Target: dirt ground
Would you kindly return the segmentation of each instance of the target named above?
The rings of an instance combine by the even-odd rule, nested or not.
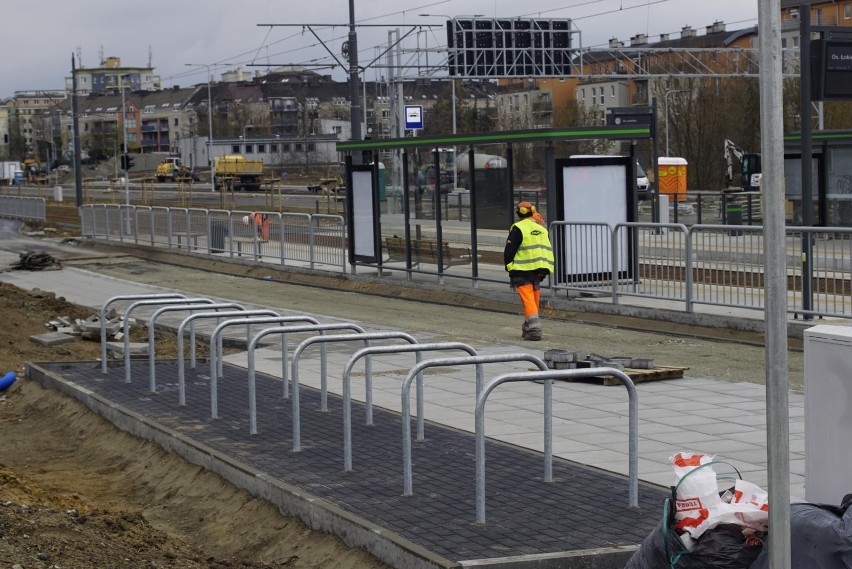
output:
[[[19,379],[0,395],[0,569],[139,568],[380,568],[385,566],[364,552],[348,548],[335,537],[311,531],[298,520],[281,516],[275,507],[233,487],[219,477],[166,452],[160,447],[122,432],[71,399],[22,377],[24,362],[86,360],[99,359],[100,342],[82,340],[47,348],[28,340],[31,335],[49,331],[44,324],[58,316],[83,319],[93,314],[91,309],[78,307],[48,293],[26,291],[0,282],[0,375],[16,370]],[[157,354],[176,356],[175,339],[163,332],[157,340]]]

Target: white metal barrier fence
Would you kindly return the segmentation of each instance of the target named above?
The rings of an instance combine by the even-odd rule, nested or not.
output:
[[[346,273],[345,225],[342,216],[287,213],[214,210],[181,208],[95,204],[82,207],[82,236],[163,247],[199,254],[249,258],[271,262],[303,264],[313,269],[316,265],[332,265]]]
[[[561,290],[610,297],[615,305],[631,296],[669,301],[691,313],[698,304],[762,310],[764,306],[764,239],[762,226],[623,223],[612,226],[605,223],[554,222],[549,226],[557,267],[547,286],[555,296]],[[166,247],[197,254],[249,258],[253,260],[310,267],[319,265],[346,273],[347,239],[343,216],[110,205],[87,205],[82,208],[83,236]],[[788,312],[793,315],[852,318],[852,229],[787,227]],[[478,286],[477,278],[454,275]],[[493,273],[503,275],[501,267]]]
[[[16,219],[42,221],[46,221],[45,199],[34,197],[0,196],[0,217]]]
[[[627,295],[683,302],[686,310],[692,312],[696,304],[713,305],[762,310],[764,306],[764,239],[762,226],[724,225],[694,225],[688,228],[681,224],[624,223],[611,227],[605,224],[556,222],[551,225],[551,238],[556,254],[556,270],[550,284],[552,291],[567,290],[611,296],[614,304]],[[788,312],[795,315],[812,316],[852,317],[852,229],[788,227],[786,231]]]

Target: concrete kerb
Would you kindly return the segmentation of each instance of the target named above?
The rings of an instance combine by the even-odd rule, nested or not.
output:
[[[230,483],[277,506],[282,515],[297,517],[311,529],[335,535],[348,546],[363,549],[391,566],[418,569],[450,568],[459,567],[457,563],[435,554],[402,537],[291,485],[270,477],[226,455],[188,438],[178,432],[162,426],[141,415],[61,378],[33,363],[27,362],[25,369],[26,375],[46,388],[56,390],[75,399],[122,430],[142,439],[156,443],[169,452],[173,452],[189,462],[221,476]],[[99,362],[77,362],[82,365],[88,363],[95,365]]]

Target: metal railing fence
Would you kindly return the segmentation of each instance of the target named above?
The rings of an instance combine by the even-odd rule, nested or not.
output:
[[[195,254],[250,258],[256,261],[274,261],[281,264],[298,263],[314,268],[318,265],[332,265],[346,273],[346,234],[343,216],[197,209],[176,207],[126,206],[108,204],[83,205],[81,220],[83,236],[111,241],[128,242],[172,249]]]
[[[543,286],[554,296],[561,292],[609,297],[615,305],[630,297],[670,301],[692,313],[698,304],[764,310],[764,246],[763,227],[755,225],[698,225],[646,223],[554,222],[549,227],[555,258],[555,272]],[[264,222],[259,228],[253,220],[255,212],[99,204],[82,207],[83,236],[177,249],[187,253],[293,265],[347,272],[347,236],[343,216],[333,215],[264,212]],[[786,228],[788,313],[808,318],[816,316],[852,318],[852,228]],[[413,274],[448,276],[470,282],[473,288],[487,282],[506,282],[502,266],[480,260],[476,276],[466,270],[450,273],[438,270],[435,264],[401,272],[409,281]]]
[[[7,218],[27,220],[42,221],[46,221],[46,212],[45,199],[36,197],[0,196],[0,217]]]

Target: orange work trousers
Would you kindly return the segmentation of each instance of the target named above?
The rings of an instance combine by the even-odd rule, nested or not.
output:
[[[526,284],[515,287],[523,305],[525,318],[539,314],[540,292],[540,288],[535,286],[532,284]]]

